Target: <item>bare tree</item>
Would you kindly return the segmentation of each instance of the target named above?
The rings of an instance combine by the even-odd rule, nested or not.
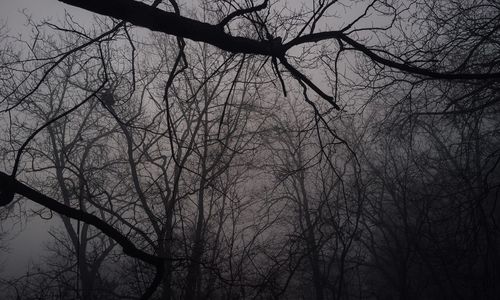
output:
[[[352,271],[357,267],[357,250],[363,199],[359,196],[355,188],[358,171],[357,162],[351,148],[340,146],[343,142],[332,136],[330,130],[321,125],[320,121],[314,122],[316,112],[294,102],[290,108],[277,115],[273,122],[275,130],[267,140],[273,162],[270,166],[276,185],[273,197],[284,206],[283,220],[287,225],[284,229],[291,245],[296,245],[288,260],[297,264],[289,274],[290,287],[286,297],[325,299],[341,299],[349,295],[351,287],[355,288],[356,284],[350,282],[356,274]]]
[[[69,21],[62,25],[45,23],[51,30],[67,32],[67,39],[47,39],[51,47],[43,48],[45,34],[36,26],[33,39],[18,48],[6,44],[1,56],[1,88],[2,135],[3,170],[0,174],[0,205],[8,212],[24,197],[61,216],[77,259],[86,297],[92,297],[92,278],[96,273],[88,257],[94,239],[107,246],[94,257],[96,261],[112,252],[120,263],[124,280],[135,285],[128,293],[147,299],[156,294],[164,299],[283,297],[302,277],[308,278],[316,299],[380,296],[376,283],[358,283],[375,277],[401,299],[417,298],[417,291],[425,290],[429,295],[494,297],[498,292],[491,283],[498,279],[498,239],[496,195],[498,187],[498,83],[500,76],[498,60],[499,6],[493,1],[315,1],[297,6],[284,1],[202,1],[199,9],[189,9],[173,0],[165,2],[65,0],[61,1],[114,19],[96,17],[93,31]],[[298,107],[282,109],[295,115],[291,123],[281,122],[272,110],[277,99]],[[460,267],[459,274],[472,274],[474,280],[463,292],[456,288],[466,281],[451,275],[451,269]],[[155,39],[139,39],[134,34],[134,26],[155,31]],[[256,174],[268,179],[267,167],[279,182],[271,191]],[[313,113],[307,114],[291,98],[298,98],[298,91]],[[359,113],[360,123],[343,121],[350,112]],[[116,243],[131,260],[111,250]],[[36,120],[25,119],[32,112],[38,112]],[[270,154],[257,148],[267,143]],[[259,188],[244,183],[251,177]],[[457,258],[458,264],[445,260],[447,256]],[[483,284],[476,280],[481,275],[488,279]],[[67,80],[53,82],[62,73]],[[276,159],[271,167],[265,159]]]

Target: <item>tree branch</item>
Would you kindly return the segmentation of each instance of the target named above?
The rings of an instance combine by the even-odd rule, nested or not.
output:
[[[113,227],[104,221],[93,215],[80,210],[69,207],[31,188],[5,173],[0,171],[0,195],[3,199],[0,199],[0,206],[4,206],[10,203],[3,198],[6,194],[10,199],[10,195],[19,194],[31,200],[64,216],[92,225],[117,242],[123,249],[124,253],[130,256],[152,265],[156,268],[155,278],[144,294],[140,299],[148,299],[154,292],[161,281],[164,272],[163,263],[163,259],[139,249],[125,236]]]
[[[77,209],[72,208],[61,203],[56,200],[45,195],[35,190],[15,179],[11,176],[5,173],[0,171],[0,185],[2,190],[6,189],[6,186],[11,191],[27,198],[64,216],[90,224],[97,228],[117,242],[123,249],[126,254],[145,262],[154,265],[159,264],[163,261],[159,256],[152,255],[137,248],[135,246],[130,240],[112,226],[93,215]]]
[[[354,50],[362,52],[373,61],[392,68],[412,74],[425,76],[436,79],[453,80],[475,80],[496,79],[500,79],[500,73],[463,73],[443,72],[439,72],[419,67],[404,63],[396,62],[380,56],[373,50],[362,44],[354,40],[346,34],[341,31],[329,31],[325,32],[320,32],[301,36],[283,45],[284,52],[295,46],[307,43],[316,43],[325,40],[336,39],[350,45]]]
[[[143,3],[132,0],[60,0],[61,2],[78,7],[100,14],[123,20],[142,27],[176,36],[207,43],[229,52],[262,55],[277,57],[282,57],[291,48],[301,44],[318,42],[330,39],[340,39],[367,56],[374,61],[383,65],[409,73],[437,79],[454,80],[479,80],[500,78],[500,73],[463,73],[439,72],[411,65],[390,60],[380,56],[366,46],[354,40],[342,31],[331,31],[308,34],[296,38],[284,45],[270,41],[264,41],[230,35],[224,32],[221,26],[209,24],[158,9]],[[262,5],[260,5],[249,9],[254,10]],[[240,13],[247,10],[241,10]],[[232,15],[231,13],[226,19]]]
[[[256,12],[263,9],[267,7],[268,1],[269,0],[265,0],[262,4],[248,8],[244,9],[237,10],[233,12],[224,18],[218,25],[222,27],[223,27],[228,24],[231,20],[239,16],[241,16],[249,13]]]
[[[241,53],[271,56],[279,56],[280,54],[270,41],[261,41],[243,37],[235,37],[224,32],[222,27],[218,25],[214,25],[185,17],[172,12],[168,12],[155,8],[143,3],[131,0],[60,0],[61,2],[88,10],[93,12],[129,22],[135,25],[147,28],[153,31],[163,32],[167,34],[207,43],[229,52],[236,53]]]

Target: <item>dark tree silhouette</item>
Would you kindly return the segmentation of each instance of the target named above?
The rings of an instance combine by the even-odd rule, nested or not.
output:
[[[445,256],[464,258],[462,274],[479,274],[488,279],[482,294],[476,276],[468,296],[493,297],[498,293],[491,283],[498,278],[498,271],[488,265],[498,265],[498,211],[497,207],[499,150],[497,128],[500,74],[500,5],[494,1],[415,1],[375,0],[364,3],[320,0],[292,9],[286,1],[203,1],[200,10],[189,11],[175,1],[93,0],[59,0],[112,19],[98,16],[94,30],[88,31],[70,20],[63,27],[45,22],[49,28],[71,34],[75,40],[51,41],[57,49],[40,54],[34,50],[41,38],[38,33],[26,47],[26,55],[8,49],[0,54],[2,88],[1,113],[9,116],[1,126],[9,132],[0,179],[0,207],[9,211],[21,196],[65,217],[91,225],[123,249],[123,253],[139,261],[131,266],[140,268],[147,264],[157,271],[149,278],[138,280],[147,284],[141,299],[149,299],[161,285],[164,297],[174,297],[174,284],[181,282],[178,292],[189,300],[218,294],[216,285],[227,287],[224,297],[246,297],[251,286],[257,296],[278,298],[293,281],[311,275],[316,297],[350,298],[345,276],[359,280],[357,297],[397,295],[401,299],[412,299],[420,288],[446,296],[464,281],[450,275],[452,265]],[[114,188],[128,192],[114,194],[103,188],[102,194],[120,203],[119,208],[93,203],[108,219],[29,185],[23,165],[33,163],[32,171],[46,167],[36,165],[38,149],[31,149],[34,140],[91,102],[120,132],[113,145],[123,147]],[[257,172],[271,167],[269,161],[282,159],[287,174],[279,186],[291,189],[287,196],[295,205],[297,228],[285,242],[289,249],[288,256],[262,233],[284,221],[271,200],[279,191],[255,192],[265,200],[253,202],[245,198],[257,197],[240,185],[241,172]],[[35,99],[38,91],[49,89],[46,83],[62,64],[81,54],[80,68],[91,70],[77,93],[67,96],[65,109],[31,123],[22,121],[23,107]],[[312,112],[303,125],[309,130],[307,139],[288,128],[277,138],[287,150],[286,155],[274,153],[256,168],[259,155],[249,154],[272,134],[280,134],[279,126],[267,124],[277,114],[262,109],[269,100],[288,101],[277,94],[301,96]],[[136,62],[144,42],[133,39],[132,27],[145,28],[166,39],[162,60]],[[339,144],[353,163],[350,181],[345,181],[347,162],[333,164]],[[320,166],[317,177],[310,175],[308,156]],[[28,129],[25,134],[13,139],[12,124]],[[259,216],[256,220],[245,220],[242,207]],[[133,235],[110,221],[116,219],[131,228]],[[351,112],[363,118],[359,123],[346,121]],[[130,52],[123,54],[107,44],[113,42]],[[473,238],[472,244],[461,245],[457,239]],[[392,289],[386,294],[377,290],[388,283]],[[433,276],[435,284],[427,284],[423,278]],[[453,193],[460,188],[464,195],[458,196]],[[277,96],[269,96],[272,85]],[[301,143],[312,143],[311,151]],[[95,195],[83,195],[91,202]]]

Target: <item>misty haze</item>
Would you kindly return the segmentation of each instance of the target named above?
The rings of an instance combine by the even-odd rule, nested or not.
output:
[[[290,0],[38,0],[0,1],[0,299],[123,299],[200,300],[204,299],[383,300],[500,299],[500,57],[500,2],[496,0]]]

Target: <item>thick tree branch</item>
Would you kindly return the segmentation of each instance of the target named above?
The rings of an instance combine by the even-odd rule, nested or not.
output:
[[[93,215],[80,210],[69,207],[33,189],[10,176],[5,173],[0,171],[0,190],[7,190],[23,196],[64,216],[90,224],[97,228],[117,242],[123,249],[126,254],[133,257],[150,264],[155,265],[162,262],[161,258],[138,249],[130,240],[112,226]]]
[[[154,31],[162,32],[167,34],[207,43],[229,52],[252,54],[271,56],[278,56],[281,54],[280,49],[276,49],[270,41],[262,41],[241,37],[231,36],[223,31],[223,27],[202,22],[182,16],[172,12],[167,12],[140,2],[129,0],[60,0],[61,2],[88,10],[93,12],[129,22],[135,25],[147,28]]]
[[[479,80],[500,78],[500,73],[456,73],[444,71],[440,72],[390,60],[379,55],[368,47],[354,40],[342,31],[331,31],[308,34],[296,38],[284,45],[271,41],[254,40],[249,38],[232,36],[224,32],[222,26],[209,24],[158,9],[143,3],[132,0],[59,0],[59,1],[100,14],[123,20],[142,27],[176,36],[207,43],[229,52],[262,55],[274,57],[283,57],[290,48],[302,44],[319,42],[323,40],[334,39],[341,40],[348,44],[356,50],[363,53],[375,62],[405,72],[437,79],[454,80]],[[220,23],[224,24],[224,20]]]
[[[22,183],[5,173],[0,171],[0,206],[5,206],[11,202],[14,194],[19,194],[31,200],[64,216],[92,225],[117,242],[123,249],[124,253],[130,256],[152,265],[156,268],[155,278],[144,294],[140,299],[148,299],[154,292],[161,281],[163,274],[163,259],[139,249],[125,236],[106,222],[93,215],[80,210],[69,207],[37,191]]]

